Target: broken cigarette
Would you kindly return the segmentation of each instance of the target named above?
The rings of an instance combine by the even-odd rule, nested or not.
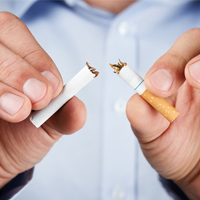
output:
[[[46,121],[57,111],[70,99],[81,89],[85,86],[96,77],[98,76],[99,72],[97,72],[95,68],[92,67],[87,63],[86,62],[86,66],[81,70],[64,86],[63,85],[63,89],[59,96],[58,96],[54,99],[44,108],[40,110],[36,111],[33,112],[30,117],[30,121],[38,128]]]
[[[116,73],[127,83],[140,95],[153,107],[159,112],[170,122],[172,122],[179,114],[179,112],[170,104],[165,99],[157,97],[152,94],[147,90],[145,86],[144,81],[137,73],[133,71],[133,69],[129,67],[126,63],[124,63],[119,60],[119,63],[117,64],[110,64],[110,65],[114,70],[115,74]]]

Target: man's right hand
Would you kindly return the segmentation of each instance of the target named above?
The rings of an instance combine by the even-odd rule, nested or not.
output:
[[[40,46],[34,38],[26,26],[22,21],[12,14],[7,12],[0,12],[0,189],[18,174],[33,167],[36,164],[44,157],[56,141],[64,134],[70,134],[79,130],[84,124],[86,120],[86,109],[83,103],[78,98],[74,97],[67,103],[41,127],[37,129],[27,118],[32,110],[36,110],[44,108],[47,104],[61,92],[63,85],[61,76],[54,63],[44,50]]]

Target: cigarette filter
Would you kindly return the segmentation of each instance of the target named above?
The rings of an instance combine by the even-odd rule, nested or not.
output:
[[[91,67],[90,67],[88,63],[86,63],[86,66],[81,70],[64,86],[62,91],[59,96],[58,96],[54,99],[44,108],[40,110],[36,111],[33,112],[30,116],[30,121],[38,128],[47,120],[57,111],[70,99],[81,89],[85,86],[97,76],[98,76],[99,72],[97,72],[95,68]]]
[[[144,82],[144,80],[125,63],[124,63],[119,60],[119,63],[114,65],[110,64],[110,65],[114,70],[115,74],[116,73],[126,82],[140,95],[153,107],[165,117],[168,121],[172,122],[179,114],[179,112],[170,104],[165,99],[157,97],[150,93],[146,88]]]

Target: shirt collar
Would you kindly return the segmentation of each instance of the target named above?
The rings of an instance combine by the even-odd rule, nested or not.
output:
[[[25,14],[25,13],[32,5],[38,1],[40,0],[7,0],[7,2],[6,2],[9,9],[8,11],[11,12],[20,18],[21,17]],[[61,0],[59,1],[63,1],[69,6],[73,6],[79,1],[81,0]],[[153,0],[156,1],[164,3],[172,3],[177,1],[171,0]],[[193,1],[195,0],[181,0],[182,4],[184,2],[188,2]],[[149,2],[149,0],[137,0],[140,1],[145,1]]]
[[[20,18],[21,17],[25,14],[25,13],[32,5],[38,1],[40,0],[7,0],[7,2],[9,9],[8,11],[11,12]],[[80,0],[61,0],[59,1],[64,1],[68,6],[72,6],[75,5],[76,2]]]
[[[77,1],[80,1],[78,0],[62,0],[65,2],[70,6],[74,6],[75,5]]]
[[[179,1],[171,0],[137,0],[140,1],[144,1],[148,2],[148,3],[152,1],[162,3],[177,4],[181,4],[190,2],[195,1],[200,1],[200,0],[183,0]]]
[[[8,8],[8,11],[12,13],[20,18],[34,3],[38,1],[39,0],[7,0],[9,10]]]

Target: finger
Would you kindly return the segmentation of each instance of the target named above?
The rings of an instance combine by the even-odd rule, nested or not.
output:
[[[60,137],[62,133],[63,134],[71,134],[75,132],[76,132],[83,127],[86,121],[87,113],[86,108],[83,102],[76,97],[74,97],[71,99],[57,112],[42,126],[46,131],[52,135],[52,137]]]
[[[10,122],[18,122],[23,120],[28,117],[28,116],[30,113],[32,108],[30,100],[26,96],[14,89],[0,82],[0,118]]]
[[[53,88],[53,93],[54,91],[53,97],[57,96],[61,91],[63,86],[62,79],[60,74],[57,68],[52,60],[48,55],[41,47],[37,42],[28,29],[24,23],[18,18],[12,14],[7,12],[1,12],[0,15],[0,42],[3,44],[16,54],[26,61],[44,75],[51,84]]]
[[[157,96],[162,97],[167,97],[175,93],[185,80],[185,76],[184,73],[186,65],[189,61],[200,53],[200,29],[196,28],[188,31],[181,35],[167,53],[162,56],[152,67],[147,73],[145,79],[145,84],[148,90]]]
[[[3,45],[0,42],[0,82],[1,82],[23,93],[29,98],[32,103],[33,110],[34,109],[40,109],[44,107],[49,103],[52,98],[52,87],[45,77],[41,75],[35,68],[30,65],[20,57],[8,49]]]
[[[193,88],[200,89],[200,55],[197,56],[191,60],[190,61],[187,65],[185,71],[186,80],[188,81],[188,82]]]
[[[154,140],[160,136],[168,127],[169,126],[169,122],[158,112],[152,107],[142,98],[137,94],[134,94],[130,99],[127,104],[126,111],[127,117],[131,124],[133,129],[136,136],[140,142],[141,143],[148,143]]]

